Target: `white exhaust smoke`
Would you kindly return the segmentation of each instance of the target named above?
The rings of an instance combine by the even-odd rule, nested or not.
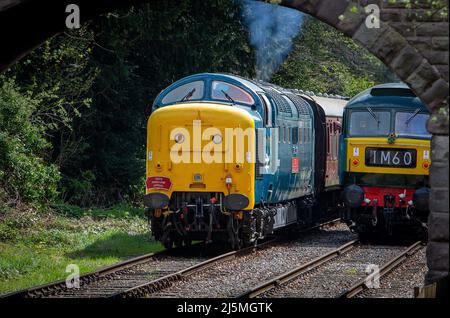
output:
[[[243,16],[249,30],[250,38],[250,44],[256,49],[256,75],[259,80],[269,81],[272,75],[284,61],[292,49],[292,40],[296,37],[300,30],[304,15],[298,11],[284,7],[251,0],[243,0]]]

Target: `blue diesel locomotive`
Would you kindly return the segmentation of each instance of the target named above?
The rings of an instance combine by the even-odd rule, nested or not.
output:
[[[203,73],[183,78],[162,91],[155,100],[147,128],[146,193],[144,200],[151,223],[153,235],[168,248],[188,244],[193,240],[218,241],[229,241],[234,249],[251,244],[276,230],[290,226],[307,225],[323,217],[330,208],[337,206],[339,194],[338,152],[343,110],[347,100],[338,96],[316,96],[307,92],[285,89],[277,86],[232,75]]]

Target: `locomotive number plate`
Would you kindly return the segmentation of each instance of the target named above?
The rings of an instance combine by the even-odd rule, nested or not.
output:
[[[417,150],[413,149],[405,149],[383,148],[366,148],[365,155],[365,162],[366,166],[387,167],[414,168],[416,167]]]

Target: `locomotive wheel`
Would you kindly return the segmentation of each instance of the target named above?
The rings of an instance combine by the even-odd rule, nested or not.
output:
[[[178,237],[174,239],[174,243],[175,247],[182,247],[183,245],[183,239],[180,237]]]
[[[167,237],[163,242],[164,247],[168,250],[172,249],[173,247],[173,240],[169,237]]]
[[[188,237],[185,237],[183,240],[183,242],[186,247],[190,247],[192,244],[192,239]]]

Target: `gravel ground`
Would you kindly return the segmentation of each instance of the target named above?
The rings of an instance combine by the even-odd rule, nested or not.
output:
[[[383,246],[372,246],[364,245],[356,248],[304,275],[283,286],[262,295],[260,297],[281,298],[291,297],[300,298],[333,298],[337,296],[362,278],[366,276],[366,267],[376,265],[380,266],[405,249],[405,247]]]
[[[428,269],[426,262],[426,248],[423,248],[409,258],[401,265],[388,274],[380,280],[380,288],[374,289],[368,289],[356,296],[359,298],[414,298],[414,287],[422,287],[424,283],[424,277]]]
[[[150,297],[231,297],[239,295],[257,284],[281,274],[295,266],[303,263],[324,254],[357,237],[350,232],[345,224],[337,224],[317,231],[306,234],[300,239],[290,243],[281,243],[242,257],[217,264],[199,273],[189,276],[183,281],[175,284],[171,287],[160,292],[148,296]]]
[[[194,265],[207,259],[208,258],[204,258],[165,257],[160,259],[151,260],[148,262],[138,265],[126,270],[122,273],[114,275],[109,278],[104,279],[81,286],[80,289],[71,289],[61,292],[54,296],[49,296],[58,298],[65,297],[105,297],[116,293],[142,284],[161,277]]]

